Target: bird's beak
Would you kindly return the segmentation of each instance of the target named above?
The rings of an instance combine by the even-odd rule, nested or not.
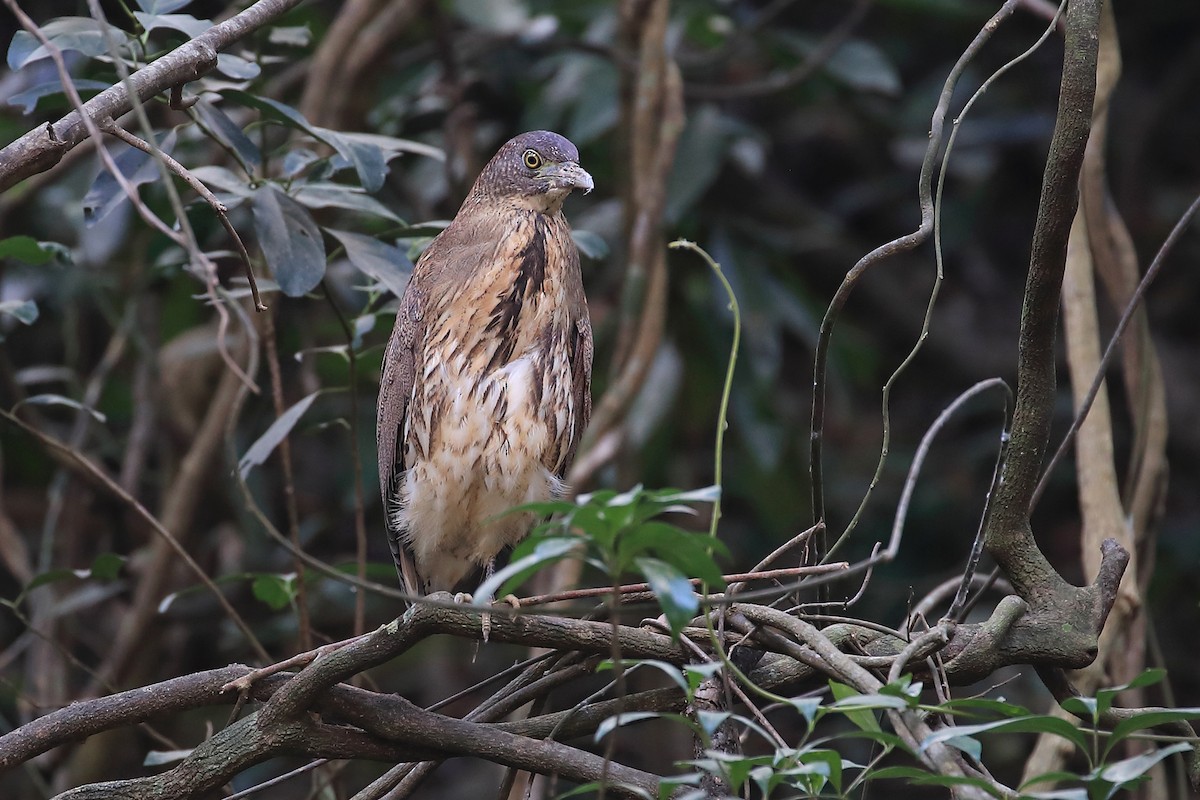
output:
[[[585,194],[591,191],[595,186],[591,175],[576,163],[572,162],[565,162],[551,166],[544,172],[557,187],[565,189],[582,189]]]

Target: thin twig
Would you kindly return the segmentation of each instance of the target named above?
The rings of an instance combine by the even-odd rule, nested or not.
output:
[[[1030,512],[1035,507],[1043,494],[1052,471],[1062,459],[1086,417],[1104,381],[1106,373],[1116,353],[1120,341],[1150,285],[1157,276],[1167,256],[1181,237],[1200,208],[1199,195],[1184,212],[1164,241],[1129,301],[1106,348],[1088,392],[1079,406],[1071,425],[1053,456],[1048,463],[1033,493],[1030,503]]]
[[[730,574],[721,576],[726,583],[739,585],[753,580],[773,580],[810,575],[824,575],[848,569],[849,562],[836,562],[829,564]],[[596,587],[534,596],[517,600],[520,607],[545,605],[558,602],[606,596],[614,592],[614,587]],[[648,582],[615,586],[617,594],[622,595],[646,592],[650,590]],[[702,580],[696,578],[689,581],[694,586],[701,586]]]
[[[359,430],[359,409],[357,379],[357,355],[355,350],[353,329],[335,300],[328,286],[323,284],[324,294],[342,329],[347,340],[346,355],[348,366],[348,384],[350,400],[349,423],[351,442],[352,472],[354,477],[354,514],[356,541],[357,578],[361,581],[366,581],[367,551],[367,541],[365,519],[365,500]],[[355,599],[354,631],[360,635],[365,630],[365,594],[357,592]]]
[[[834,296],[822,320],[814,356],[814,383],[811,426],[810,479],[814,523],[826,521],[823,468],[823,440],[829,348],[833,329],[854,288],[869,269],[894,255],[911,250],[928,239],[933,230],[934,206],[931,186],[934,164],[942,143],[944,121],[958,81],[970,62],[1006,18],[1012,15],[1019,0],[1006,0],[1003,6],[991,17],[964,51],[950,71],[931,119],[929,141],[918,178],[918,198],[921,219],[916,231],[887,242],[863,256],[849,271]],[[819,533],[816,538],[818,560],[826,556],[827,545],[825,533]],[[881,457],[886,457],[887,445],[885,440],[881,449]]]
[[[684,89],[685,96],[701,100],[734,100],[758,98],[794,87],[804,82],[833,57],[865,17],[872,0],[858,0],[845,17],[826,35],[817,48],[799,64],[785,71],[760,80],[731,85],[705,85],[685,84]]]
[[[271,658],[248,625],[219,588],[179,542],[138,500],[127,492],[103,470],[82,454],[53,438],[32,427],[11,413],[0,409],[0,416],[24,430],[44,445],[58,452],[75,463],[85,472],[129,507],[153,529],[162,538],[215,597],[227,615],[237,626],[260,659],[270,663]]]
[[[160,158],[169,170],[182,179],[204,200],[208,203],[235,244],[242,261],[255,309],[259,312],[265,311],[267,307],[262,303],[248,251],[228,216],[228,208],[189,170],[167,153],[159,148],[153,147],[147,142],[126,130],[108,117],[99,123],[100,129],[141,151]]]

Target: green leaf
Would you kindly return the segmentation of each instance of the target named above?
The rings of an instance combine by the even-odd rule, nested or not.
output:
[[[240,198],[252,198],[256,191],[246,180],[230,170],[221,166],[205,165],[192,168],[192,173],[206,185],[218,191]]]
[[[376,191],[381,187],[387,171],[382,149],[376,144],[359,136],[352,136],[313,125],[297,110],[283,103],[236,89],[223,89],[221,93],[227,99],[258,110],[268,119],[304,132],[333,148],[346,164],[355,168],[361,183],[370,193]]]
[[[836,791],[840,794],[842,790],[842,758],[836,751],[819,749],[810,751],[801,755],[800,759],[802,763],[823,765],[826,769],[826,775]]]
[[[643,711],[639,712],[627,712],[612,716],[602,721],[594,735],[594,741],[599,742],[609,733],[619,727],[650,719],[671,719],[683,721],[690,727],[694,729],[694,724],[681,715],[665,712],[656,712]]]
[[[138,7],[144,12],[151,14],[168,14],[173,12],[190,4],[193,0],[137,0]]]
[[[265,185],[254,192],[252,204],[254,227],[264,256],[284,294],[291,297],[301,297],[318,285],[324,276],[326,266],[324,242],[319,229],[307,209],[272,185]]]
[[[59,95],[65,95],[61,81],[53,80],[40,83],[30,88],[15,94],[10,95],[5,102],[9,105],[22,108],[22,114],[31,114],[36,108],[39,100],[44,97]],[[109,83],[100,81],[73,77],[72,82],[84,101],[97,93],[111,87]]]
[[[245,133],[241,127],[213,103],[203,99],[195,104],[194,108],[201,120],[221,144],[234,151],[242,161],[256,169],[261,167],[262,158],[260,149]]]
[[[548,538],[537,542],[532,553],[522,558],[516,559],[484,581],[474,593],[475,605],[483,605],[490,603],[500,589],[517,586],[536,571],[569,555],[579,543],[574,538]]]
[[[239,475],[244,479],[254,467],[263,463],[280,443],[291,431],[322,391],[318,390],[303,398],[284,411],[250,447],[238,462]]]
[[[787,699],[788,704],[802,715],[810,727],[812,725],[818,710],[821,708],[821,698],[817,697],[794,697]]]
[[[1135,732],[1167,723],[1187,721],[1200,718],[1200,707],[1166,709],[1141,712],[1133,717],[1120,721],[1113,729],[1106,745],[1104,753],[1105,757],[1115,746]]]
[[[833,711],[844,714],[851,722],[864,731],[881,732],[881,727],[871,711],[854,704],[853,698],[863,697],[851,687],[834,681],[829,681],[831,692],[837,702],[829,706],[824,707],[826,711]],[[850,703],[850,705],[840,705],[843,703]]]
[[[1027,798],[1035,798],[1038,800],[1088,800],[1088,793],[1086,789],[1082,788],[1070,788],[1068,789],[1059,789],[1040,792],[1023,792],[1019,795],[1022,799]],[[1071,773],[1056,773],[1063,776],[1063,779],[1074,778],[1078,777]]]
[[[1185,742],[1180,742],[1170,746],[1125,759],[1103,767],[1099,771],[1099,777],[1103,780],[1115,784],[1118,788],[1145,775],[1153,766],[1171,755],[1191,750],[1192,744]]]
[[[161,751],[155,750],[148,751],[143,761],[143,767],[160,766],[181,761],[189,756],[194,751],[191,749],[182,749],[180,750]]]
[[[62,250],[62,245],[50,242],[41,242],[27,235],[20,235],[11,237],[0,239],[0,258],[12,258],[33,266],[44,264],[50,260]]]
[[[706,741],[710,740],[720,727],[732,716],[730,712],[724,711],[710,711],[702,709],[696,709],[696,720],[700,727],[706,735]]]
[[[910,706],[905,698],[893,695],[875,694],[855,694],[841,699],[825,708],[830,711],[840,711],[864,709],[893,710],[905,710]]]
[[[889,750],[897,750],[915,755],[910,747],[896,734],[878,730],[857,729],[836,734],[831,740],[856,739],[864,739],[879,745]]]
[[[105,415],[99,411],[70,398],[55,394],[40,394],[27,397],[15,405],[12,410],[13,411],[25,404],[35,405],[64,406],[86,412],[100,423],[104,423],[108,420]]]
[[[1088,735],[1065,720],[1048,715],[1035,715],[964,726],[948,726],[934,732],[921,743],[922,751],[935,742],[942,742],[957,736],[973,736],[983,733],[1001,732],[1018,733],[1046,733],[1066,739],[1085,751],[1089,742]]]
[[[259,76],[261,69],[256,63],[245,58],[224,52],[217,55],[217,71],[235,80],[251,80]]]
[[[997,798],[1003,797],[1002,793],[990,782],[984,779],[962,776],[950,776],[936,775],[911,767],[892,766],[875,770],[872,774],[872,779],[891,779],[902,778],[917,784],[951,787],[966,785],[978,788]]]
[[[312,32],[306,24],[301,26],[277,26],[270,29],[267,40],[272,44],[296,47],[307,47],[312,41]]]
[[[686,693],[690,693],[688,682],[679,666],[668,662],[652,659],[629,659],[621,661],[627,671],[627,675],[642,667],[649,667],[659,671]],[[605,659],[596,666],[596,673],[613,670],[613,659]],[[716,666],[720,666],[719,661]]]
[[[269,606],[272,610],[279,611],[286,607],[293,601],[296,591],[294,574],[260,574],[255,576],[252,585],[253,592],[255,597]]]
[[[609,248],[607,242],[599,235],[590,231],[573,229],[571,233],[577,248],[582,255],[593,260],[601,260],[609,254]]]
[[[213,22],[209,20],[201,20],[189,14],[151,13],[136,11],[132,13],[144,30],[148,33],[155,30],[166,29],[180,32],[190,39],[195,38],[213,26]]]
[[[872,771],[871,778],[880,780],[895,779],[918,779],[926,777],[930,774],[924,770],[915,767],[903,766],[887,766]]]
[[[36,302],[30,300],[9,300],[0,302],[0,315],[11,316],[24,325],[31,325],[37,320],[39,312]]]
[[[673,635],[676,636],[691,620],[699,609],[699,601],[688,579],[673,566],[659,559],[644,557],[635,558],[634,563],[646,580],[659,603]]]
[[[875,92],[892,97],[899,96],[902,87],[899,74],[896,68],[883,52],[877,46],[864,40],[852,39],[843,43],[826,62],[825,68],[830,75],[854,89],[867,92]]]
[[[114,553],[103,553],[96,556],[90,569],[90,576],[97,579],[106,581],[115,579],[127,559]]]
[[[46,571],[35,576],[26,584],[16,602],[18,602],[34,590],[42,586],[60,582],[69,579],[77,579],[81,577],[78,571],[64,568],[58,568]]]
[[[712,550],[723,544],[704,533],[692,533],[667,523],[651,521],[639,524],[635,529],[621,536],[618,543],[618,563],[623,567],[631,563],[637,556],[651,554],[668,563],[690,578],[699,578],[718,588],[724,586],[722,575],[711,554]]]
[[[1063,709],[1085,720],[1095,723],[1098,712],[1098,703],[1096,699],[1085,697],[1067,697],[1060,704]]]
[[[107,38],[101,24],[90,17],[63,16],[51,20],[40,26],[40,31],[47,40],[62,51],[74,50],[90,58],[108,54]],[[7,54],[9,70],[16,71],[34,61],[49,57],[50,53],[35,36],[23,30],[18,30],[14,35]],[[124,49],[128,36],[124,31],[114,25],[106,25],[108,34],[116,44],[119,52]]]
[[[978,762],[982,757],[982,745],[977,739],[967,736],[957,736],[946,739],[944,743],[961,751],[967,754]]]
[[[296,190],[295,199],[307,206],[313,208],[335,207],[367,214],[385,219],[397,223],[402,223],[401,219],[380,202],[369,195],[360,187],[328,182],[315,182],[301,185]]]
[[[1102,714],[1108,711],[1112,706],[1113,702],[1118,694],[1132,688],[1141,688],[1161,682],[1167,673],[1165,669],[1158,668],[1145,670],[1129,682],[1117,686],[1101,688],[1096,693],[1097,714]]]
[[[401,249],[387,244],[371,237],[355,233],[333,229],[326,230],[342,244],[350,263],[360,271],[380,284],[397,297],[402,297],[413,268],[413,264]]]
[[[359,132],[339,132],[340,136],[345,139],[379,148],[384,154],[387,160],[403,154],[409,154],[420,155],[443,163],[446,159],[444,151],[437,147],[413,140],[373,133]]]
[[[926,707],[932,711],[940,711],[956,716],[970,716],[988,713],[1006,717],[1028,716],[1031,712],[1024,707],[1001,700],[985,698],[964,698],[962,699],[952,699],[939,705]]]
[[[695,692],[703,682],[721,671],[724,665],[719,661],[714,661],[701,664],[684,664],[683,669],[687,684],[685,691],[689,700],[693,699]]]

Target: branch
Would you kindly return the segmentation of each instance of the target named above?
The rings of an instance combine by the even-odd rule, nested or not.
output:
[[[63,743],[79,740],[100,732],[145,721],[167,713],[231,702],[231,696],[222,687],[251,671],[243,665],[231,665],[224,668],[200,672],[100,698],[75,703],[34,720],[0,737],[0,771],[12,768]]]
[[[1078,200],[1078,180],[1089,133],[1095,91],[1100,0],[1072,0],[1067,11],[1065,52],[1057,118],[1047,161],[1032,244],[1019,341],[1017,394],[1010,446],[995,500],[995,510],[984,544],[1024,599],[1047,601],[1070,588],[1049,563],[1034,541],[1029,522],[1030,506],[1050,432],[1055,396],[1055,341],[1067,243]]]
[[[169,89],[199,78],[216,66],[217,53],[269,23],[299,4],[301,0],[260,0],[249,8],[233,17],[216,25],[135,73],[129,78],[139,100],[144,101]],[[88,122],[95,126],[105,119],[118,119],[132,109],[133,105],[124,82],[119,82],[85,103],[83,108],[88,120],[75,110],[50,125],[40,126],[0,150],[0,193],[6,191],[22,180],[54,167],[66,153],[88,137]]]

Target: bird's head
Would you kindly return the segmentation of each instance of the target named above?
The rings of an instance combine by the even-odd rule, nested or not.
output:
[[[576,146],[561,135],[547,131],[532,131],[521,134],[505,143],[481,172],[472,190],[472,197],[491,200],[502,199],[513,201],[543,213],[556,213],[560,208],[567,195],[576,188],[589,193],[594,185],[592,177],[579,164],[579,155]]]

